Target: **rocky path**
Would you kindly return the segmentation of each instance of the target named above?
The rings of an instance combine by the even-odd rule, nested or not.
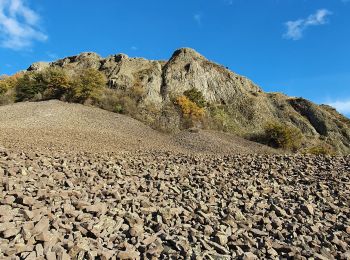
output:
[[[203,259],[309,259],[350,259],[350,157],[319,157],[272,155],[190,156],[172,153],[119,154],[53,153],[17,153],[1,150],[0,155],[0,259]]]

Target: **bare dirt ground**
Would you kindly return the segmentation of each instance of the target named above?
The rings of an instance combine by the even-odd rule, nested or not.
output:
[[[204,131],[198,133],[184,132],[171,136],[161,134],[128,117],[84,106],[51,101],[38,103],[22,103],[0,108],[0,147],[0,179],[0,259],[212,259],[350,259],[350,156],[324,157],[316,156],[271,154],[272,150],[230,135]]]

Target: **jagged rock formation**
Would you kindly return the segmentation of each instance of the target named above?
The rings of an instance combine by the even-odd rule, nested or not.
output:
[[[192,49],[184,48],[175,51],[169,61],[156,61],[139,58],[130,58],[124,54],[113,55],[103,59],[95,53],[83,53],[77,56],[69,57],[48,64],[38,63],[31,65],[28,70],[39,70],[49,66],[57,66],[72,70],[78,70],[82,68],[93,67],[103,72],[108,78],[108,86],[113,89],[125,90],[136,85],[142,86],[146,93],[143,103],[151,103],[159,108],[164,107],[172,96],[181,95],[184,91],[195,88],[202,92],[206,100],[211,104],[218,104],[225,105],[232,119],[237,126],[237,133],[244,135],[258,133],[262,131],[267,122],[276,121],[299,128],[306,137],[306,141],[311,144],[321,141],[329,142],[337,151],[344,153],[350,153],[350,121],[335,111],[326,106],[320,106],[304,99],[291,97],[278,93],[266,93],[250,80],[229,70],[224,67],[210,61]]]

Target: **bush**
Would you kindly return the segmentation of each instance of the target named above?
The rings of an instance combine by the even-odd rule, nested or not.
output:
[[[335,155],[335,151],[334,150],[330,145],[326,144],[320,144],[315,146],[314,146],[306,150],[307,155],[308,154],[319,155]]]
[[[263,136],[259,139],[264,143],[275,148],[280,148],[294,151],[300,148],[302,140],[302,134],[300,130],[294,127],[283,124],[276,122],[271,122],[266,124]]]
[[[209,120],[210,128],[212,128],[216,130],[227,132],[236,133],[238,132],[238,128],[237,124],[233,121],[232,117],[227,113],[223,107],[210,106],[210,115],[208,119]]]
[[[142,101],[142,100],[145,96],[145,90],[142,86],[141,84],[134,84],[131,88],[126,91],[126,93],[130,98],[134,100],[138,103]]]
[[[107,88],[103,90],[102,94],[97,103],[100,108],[113,112],[125,114],[135,117],[138,113],[137,101],[135,99],[131,98],[128,92],[121,90],[113,90]]]
[[[3,95],[8,91],[15,88],[17,81],[22,75],[22,73],[17,73],[11,76],[4,75],[0,76],[0,95]]]
[[[123,109],[122,105],[117,103],[117,105],[116,103],[113,109],[113,112],[122,114],[124,111],[124,107]]]
[[[1,75],[3,76],[0,76],[0,95],[4,94],[5,93],[6,93],[9,88],[8,80],[9,76],[5,75]]]
[[[38,72],[33,76],[39,89],[43,89],[43,92],[40,92],[43,100],[52,99],[59,99],[70,90],[71,84],[71,80],[67,73],[64,69],[55,67],[49,67],[42,71]]]
[[[41,93],[45,90],[41,88],[44,86],[37,84],[37,83],[35,79],[35,72],[27,72],[17,81],[15,89],[16,89],[16,101],[24,101],[31,100],[39,93]]]
[[[15,90],[12,88],[8,90],[4,93],[0,95],[0,105],[4,105],[11,104],[15,102]]]
[[[187,90],[182,94],[185,96],[191,101],[195,103],[198,107],[203,108],[205,107],[207,103],[202,93],[198,90],[194,88],[189,89],[191,90]]]
[[[204,109],[199,107],[196,103],[192,102],[190,99],[183,95],[176,98],[175,104],[179,106],[186,126],[184,127],[192,127],[196,122],[200,122],[204,117],[205,113]]]
[[[31,100],[52,99],[60,99],[66,92],[70,90],[71,85],[71,81],[66,71],[60,68],[49,67],[42,71],[32,72],[26,72],[22,77],[17,80],[16,85],[16,100],[19,101]]]
[[[72,83],[70,99],[77,102],[83,103],[89,99],[96,101],[101,97],[103,88],[106,86],[107,82],[105,75],[101,72],[93,68],[84,69],[78,73]]]

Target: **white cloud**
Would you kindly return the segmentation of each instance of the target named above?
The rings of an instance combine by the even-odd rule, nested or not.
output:
[[[338,111],[344,114],[350,115],[350,99],[348,100],[337,101],[329,103],[329,105],[337,109],[337,111]]]
[[[136,46],[131,46],[131,48],[130,49],[134,51],[137,51],[138,49],[138,47]]]
[[[40,18],[38,14],[27,6],[25,0],[0,0],[0,43],[1,47],[13,49],[14,50],[18,50],[30,47],[34,41],[47,41],[48,36],[40,30],[39,26],[39,22]]]
[[[300,19],[293,21],[289,21],[285,23],[285,24],[287,28],[287,32],[282,36],[286,39],[298,40],[302,38],[304,32],[308,27],[312,26],[316,26],[323,25],[327,23],[327,16],[331,15],[333,13],[326,9],[319,9],[315,13],[310,15],[305,19]]]
[[[195,13],[193,17],[194,19],[198,25],[201,25],[202,19],[202,15],[198,13],[196,13],[196,15]]]

